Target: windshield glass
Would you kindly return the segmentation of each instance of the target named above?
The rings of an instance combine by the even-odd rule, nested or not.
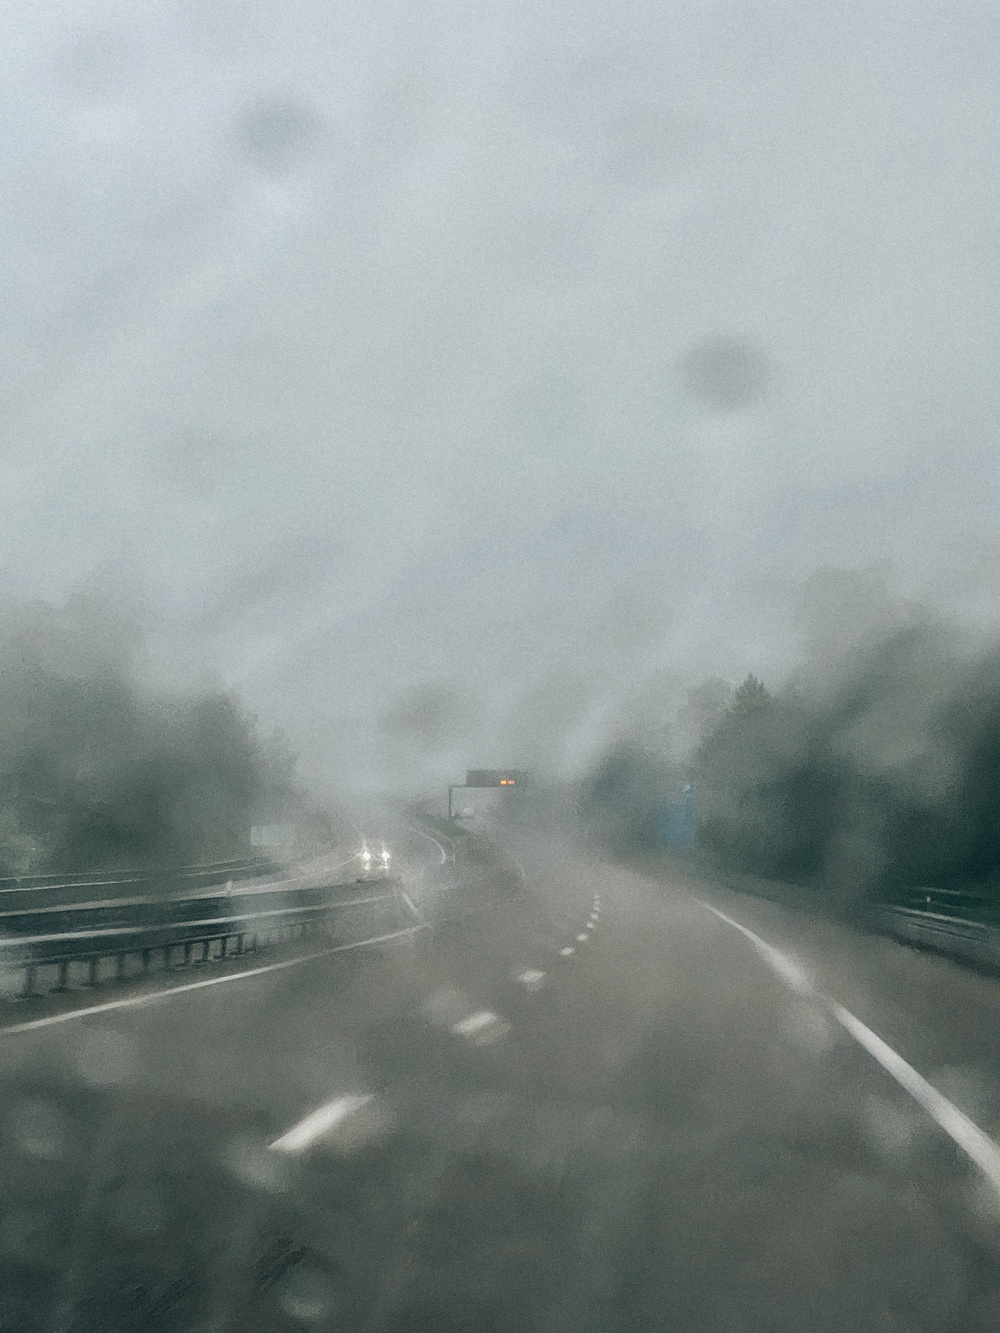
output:
[[[979,1333],[1000,1327],[1000,520],[996,503],[999,11],[985,2],[740,0],[501,3],[266,0],[8,0],[0,16],[0,232],[5,260],[0,355],[0,1328],[15,1333],[294,1333],[508,1333]]]

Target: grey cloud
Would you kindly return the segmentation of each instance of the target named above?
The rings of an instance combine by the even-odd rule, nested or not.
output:
[[[253,103],[242,111],[236,121],[231,134],[234,149],[239,156],[254,168],[270,175],[280,176],[292,170],[316,152],[328,130],[321,115],[308,101],[290,94],[276,94]]]
[[[480,703],[464,735],[468,749],[515,751],[538,734],[564,757],[603,743],[661,679],[674,709],[701,678],[792,672],[798,659],[794,590],[820,566],[864,568],[890,559],[892,595],[954,605],[968,623],[996,620],[989,573],[1000,536],[994,511],[997,313],[991,298],[998,191],[992,165],[1000,105],[986,57],[998,22],[989,7],[850,3],[823,10],[754,3],[493,8],[182,2],[108,26],[80,24],[76,10],[18,11],[20,53],[0,101],[5,147],[0,233],[9,261],[1,339],[4,583],[12,594],[60,601],[82,573],[118,561],[148,590],[159,649],[172,661],[213,667],[301,743],[314,770],[370,772],[378,722],[408,690],[458,678]]]
[[[732,336],[719,336],[698,343],[689,350],[683,360],[684,381],[689,391],[712,410],[723,414],[744,410],[759,402],[767,392],[771,378],[769,362],[762,350],[749,339]]]

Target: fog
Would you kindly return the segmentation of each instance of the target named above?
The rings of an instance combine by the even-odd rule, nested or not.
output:
[[[106,597],[80,590],[61,608],[17,603],[0,607],[0,877],[46,874],[92,869],[153,869],[247,857],[252,848],[252,829],[295,821],[305,849],[332,840],[334,829],[295,782],[295,756],[280,730],[264,736],[253,716],[217,681],[206,677],[189,690],[167,690],[145,648],[141,625]]]
[[[776,687],[810,658],[796,606],[816,569],[876,570],[892,593],[985,633],[995,621],[997,346],[997,12],[986,4],[886,3],[800,7],[774,2],[530,6],[177,2],[12,4],[0,19],[4,271],[2,588],[7,600],[60,607],[88,579],[128,600],[161,680],[188,691],[206,671],[301,753],[301,771],[319,792],[417,790],[454,779],[469,764],[515,764],[572,776],[636,725],[682,727],[687,691],[716,676],[735,685],[750,670]]]
[[[979,0],[619,0],[424,0],[8,0],[0,9],[0,873],[4,897],[0,991],[0,1328],[34,1330],[293,1330],[747,1333],[993,1333],[1000,1325],[1000,930],[1000,511],[997,502],[1000,10]],[[448,796],[468,769],[528,771],[535,780]]]

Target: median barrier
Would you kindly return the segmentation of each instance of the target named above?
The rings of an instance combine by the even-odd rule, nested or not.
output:
[[[363,912],[369,927],[374,917],[378,924],[369,934],[381,934],[385,925],[413,926],[416,918],[397,881],[384,876],[336,884],[324,883],[322,875],[292,878],[250,888],[229,886],[216,894],[180,895],[165,899],[149,896],[0,912],[0,969],[24,972],[20,998],[40,997],[39,977],[44,968],[55,971],[55,991],[69,990],[71,966],[85,965],[88,985],[99,984],[101,961],[113,960],[115,978],[122,980],[128,975],[128,959],[134,958],[143,974],[160,960],[164,967],[188,967],[258,949],[264,943],[295,938],[319,930],[339,940],[346,933],[351,910]]]

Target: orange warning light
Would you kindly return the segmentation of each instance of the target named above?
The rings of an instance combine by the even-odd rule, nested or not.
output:
[[[519,781],[527,780],[528,774],[523,770],[506,769],[506,770],[467,770],[465,786],[470,787],[515,787]]]

